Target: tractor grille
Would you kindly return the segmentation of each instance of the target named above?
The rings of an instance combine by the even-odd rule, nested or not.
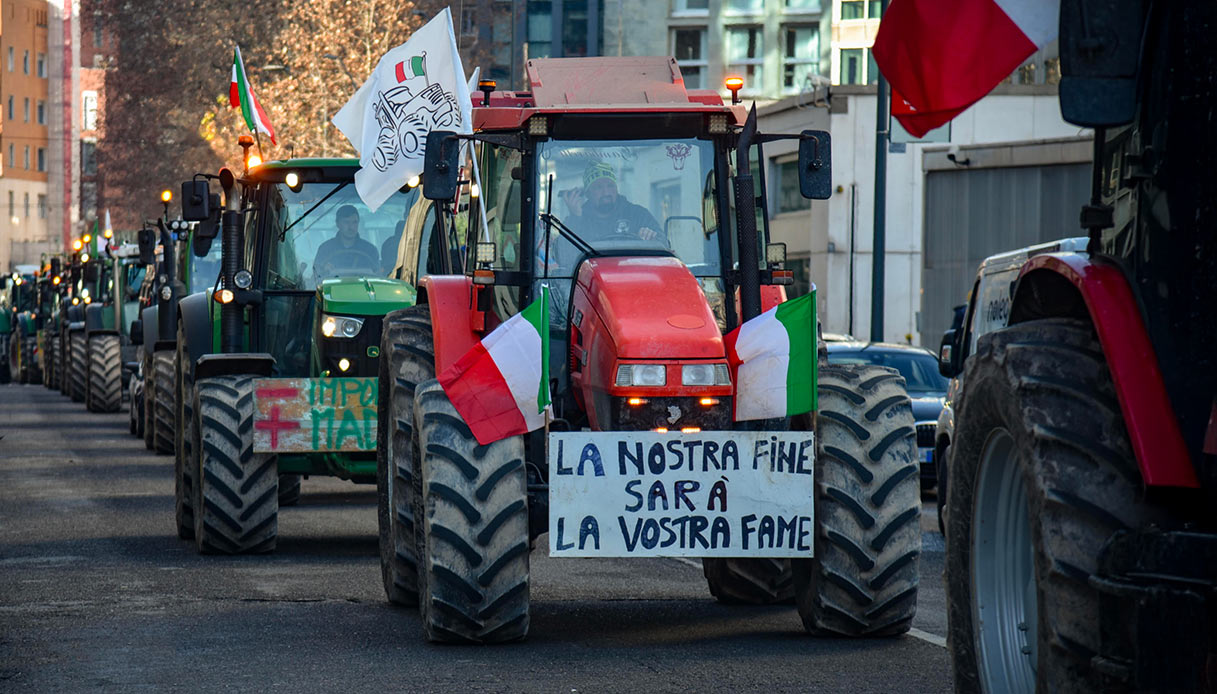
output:
[[[935,444],[936,423],[917,423],[916,428],[917,447],[922,448],[932,448]]]

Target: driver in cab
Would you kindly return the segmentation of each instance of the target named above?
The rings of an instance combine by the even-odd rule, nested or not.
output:
[[[359,236],[359,215],[355,206],[347,204],[336,210],[335,219],[337,231],[335,237],[327,240],[318,248],[313,265],[318,282],[323,279],[361,271],[376,274],[380,267],[380,253],[373,245]]]
[[[594,245],[599,240],[629,239],[654,240],[658,238],[660,226],[653,216],[646,208],[630,202],[618,193],[616,175],[612,166],[604,162],[593,162],[585,169],[583,177],[584,188],[564,192],[563,199],[573,215],[570,224],[571,229]]]

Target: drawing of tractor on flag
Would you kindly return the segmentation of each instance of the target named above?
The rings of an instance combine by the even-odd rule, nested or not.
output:
[[[412,81],[414,77],[421,77],[426,86],[415,93],[406,83],[379,93],[374,108],[375,117],[381,129],[377,139],[377,146],[372,155],[373,167],[384,172],[400,158],[421,158],[425,148],[426,134],[433,129],[454,128],[460,125],[460,113],[455,96],[437,83],[427,85],[423,60],[424,56],[419,56],[406,63],[399,63],[396,70],[397,82]]]

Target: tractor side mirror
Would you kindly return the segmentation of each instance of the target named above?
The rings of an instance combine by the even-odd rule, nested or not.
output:
[[[199,231],[206,222],[202,222],[199,226],[193,236],[191,243],[193,254],[197,257],[206,257],[210,251],[214,238],[214,234],[207,236],[200,235]]]
[[[89,283],[96,282],[99,276],[99,265],[95,262],[87,262],[84,267],[84,280]]]
[[[181,183],[181,198],[183,219],[187,221],[202,221],[208,219],[211,215],[211,207],[213,200],[209,190],[208,181],[195,179]]]
[[[143,325],[141,319],[136,319],[131,322],[129,337],[132,343],[138,345],[143,343]]]
[[[458,140],[455,133],[450,131],[433,131],[428,133],[424,161],[424,170],[422,180],[424,198],[431,200],[453,200],[456,196],[459,168],[458,162],[459,154]]]
[[[209,217],[198,222],[195,229],[195,238],[215,239],[219,234],[220,228],[220,214],[221,208],[218,194],[211,194],[211,213]]]
[[[1059,88],[1059,99],[1062,116],[1067,122],[1084,127],[1107,127],[1131,123],[1135,115],[1138,68],[1148,3],[1143,0],[1112,0],[1100,4],[1082,0],[1062,0],[1060,6],[1060,53],[1062,76]]]
[[[50,259],[51,277],[59,276],[61,273],[62,265],[60,259],[57,257],[55,257]]]
[[[144,265],[151,265],[155,263],[156,233],[153,229],[146,227],[137,232],[137,242],[139,250],[139,262]]]
[[[799,147],[799,176],[800,190],[803,197],[811,199],[824,200],[829,199],[832,194],[831,165],[831,137],[828,132],[807,130],[802,132]]]
[[[948,329],[944,333],[939,350],[939,373],[945,377],[950,378],[955,377],[961,371],[957,367],[956,360],[955,339],[957,332],[955,329]]]

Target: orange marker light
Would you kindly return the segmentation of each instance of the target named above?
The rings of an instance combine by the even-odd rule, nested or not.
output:
[[[712,406],[718,404],[719,400],[716,398],[704,397],[699,399],[699,403],[703,406]]]
[[[727,77],[724,81],[725,86],[732,93],[732,104],[738,104],[739,102],[738,92],[743,88],[744,80],[740,77]]]
[[[221,289],[217,295],[217,299],[220,303],[225,304],[231,303],[234,299],[234,295],[232,291],[228,289]]]
[[[681,429],[681,433],[698,433],[701,431],[700,427],[685,427]]]
[[[627,399],[627,403],[631,406],[639,406],[647,403],[647,399],[636,397],[632,397]]]
[[[172,191],[168,189],[164,189],[160,194],[160,198],[163,203],[169,203],[172,199]]]
[[[653,430],[656,432],[661,433],[668,433],[668,429],[664,427],[660,427]]]

